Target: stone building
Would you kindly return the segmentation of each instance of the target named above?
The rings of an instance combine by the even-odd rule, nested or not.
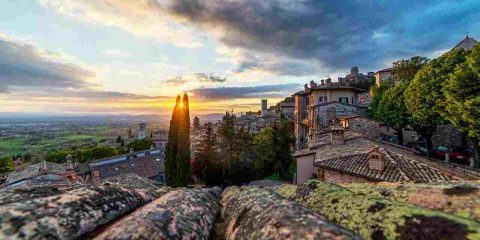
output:
[[[262,99],[261,102],[261,115],[262,117],[266,116],[267,112],[268,105],[267,103],[267,99]]]
[[[146,151],[133,152],[126,154],[94,161],[88,164],[92,172],[98,171],[100,180],[124,174],[133,173],[139,176],[163,183],[165,181],[164,168],[164,152],[159,149],[144,150]]]
[[[478,43],[478,41],[472,38],[467,35],[463,40],[454,47],[453,48],[452,50],[461,50],[459,49],[469,50],[473,49]]]
[[[141,139],[145,139],[147,136],[147,124],[145,123],[140,123],[139,126],[138,136],[137,138],[141,140]]]
[[[351,70],[350,74],[349,74],[342,78],[343,77],[339,77],[338,80],[339,83],[349,83],[358,84],[367,83],[369,79],[369,77],[373,77],[374,75],[374,73],[372,72],[368,72],[367,75],[363,74],[364,73],[359,73],[359,71],[358,67],[352,67]]]
[[[330,131],[322,135],[321,139],[315,144],[306,149],[295,152],[294,156],[297,166],[296,180],[297,184],[301,184],[307,180],[313,178],[317,178],[328,182],[335,183],[368,182],[432,182],[468,179],[467,174],[455,170],[449,166],[437,161],[433,161],[416,154],[415,150],[410,149],[386,142],[366,137],[360,134],[350,131],[344,131],[342,128],[336,127]]]
[[[319,134],[330,125],[342,118],[363,115],[366,106],[359,103],[359,95],[367,92],[365,90],[349,86],[343,83],[332,83],[330,78],[325,80],[321,80],[321,84],[317,85],[315,82],[311,81],[309,86],[305,85],[305,90],[294,94],[295,100],[295,110],[294,119],[296,142],[296,149],[306,148],[310,144],[316,141]]]
[[[292,97],[287,97],[283,100],[278,103],[277,103],[276,107],[277,111],[278,111],[283,114],[286,115],[290,116],[291,115],[292,117],[295,111],[295,100],[294,96],[290,96]]]
[[[376,86],[381,86],[382,82],[386,81],[390,81],[392,76],[393,71],[393,67],[388,67],[390,68],[387,68],[380,70],[375,73],[375,82]]]

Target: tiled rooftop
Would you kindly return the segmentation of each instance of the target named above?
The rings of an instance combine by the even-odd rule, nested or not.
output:
[[[430,182],[452,180],[451,176],[443,173],[437,169],[427,165],[391,152],[387,152],[384,171],[379,171],[370,169],[368,161],[368,153],[354,154],[315,162],[314,166],[367,178],[373,180],[379,181],[394,182],[412,181],[413,182]]]
[[[108,178],[124,174],[133,173],[139,176],[148,178],[157,176],[164,171],[164,160],[163,155],[156,155],[144,156],[135,158],[131,158],[100,165],[91,165],[90,167],[92,171],[99,171],[101,180],[102,179]]]

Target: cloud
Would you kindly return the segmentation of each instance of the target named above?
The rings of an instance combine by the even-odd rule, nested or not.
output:
[[[187,83],[191,82],[206,83],[222,83],[226,81],[228,79],[225,77],[221,77],[212,73],[209,74],[205,73],[192,73],[194,74],[190,74],[182,76],[177,76],[164,80],[163,83],[170,86],[180,86]]]
[[[132,56],[130,52],[122,50],[116,49],[108,49],[102,52],[105,57],[114,58],[128,58]]]
[[[78,65],[78,64],[68,62],[68,57],[57,54],[40,48],[31,43],[23,42],[4,35],[0,35],[0,71],[0,92],[9,92],[11,87],[34,87],[57,88],[83,88],[94,85],[88,80],[96,76],[94,72]]]
[[[382,67],[386,59],[398,59],[431,52],[451,47],[461,40],[464,30],[479,35],[480,4],[479,0],[463,0],[457,1],[437,0],[371,1],[327,0],[323,1],[313,0],[241,0],[149,0],[135,1],[136,5],[124,0],[93,0],[77,3],[54,0],[42,0],[43,4],[65,14],[109,25],[119,26],[137,34],[144,32],[159,36],[175,44],[186,41],[201,41],[204,35],[212,36],[228,48],[237,49],[243,55],[248,56],[255,53],[259,58],[238,58],[236,64],[239,71],[261,70],[279,75],[300,75],[325,73],[348,69],[352,66],[359,66],[367,71]],[[267,55],[269,61],[261,61]],[[314,65],[305,67],[302,63]]]
[[[172,86],[177,86],[185,84],[189,81],[181,76],[175,76],[177,77],[170,78],[163,81],[163,83]]]
[[[29,97],[46,97],[50,98],[54,97],[71,98],[78,98],[96,100],[100,99],[107,100],[160,100],[169,99],[172,97],[162,96],[152,96],[114,91],[91,90],[85,89],[78,90],[68,89],[57,89],[54,91],[49,92],[44,89],[40,89],[36,90],[35,89],[31,89],[26,92]]]
[[[297,84],[281,84],[277,85],[265,85],[259,86],[237,87],[229,87],[207,88],[198,88],[190,91],[196,99],[207,100],[227,100],[249,98],[263,98],[280,97],[284,97],[290,95],[294,92],[299,90],[301,86]]]
[[[151,96],[113,91],[107,91],[96,89],[100,87],[91,80],[97,75],[93,70],[86,68],[83,64],[72,61],[72,57],[67,56],[51,51],[40,48],[36,44],[27,42],[4,35],[0,35],[0,77],[0,94],[8,95],[10,99],[45,98],[61,97],[62,98],[72,98],[114,100],[136,101],[141,100],[158,100],[167,98],[162,96]]]
[[[54,0],[38,0],[41,6],[56,10],[58,13],[72,17],[76,19],[94,24],[100,24],[118,27],[133,34],[138,37],[143,38],[148,38],[171,43],[178,47],[187,48],[194,48],[201,47],[202,44],[199,36],[193,33],[191,29],[178,23],[169,21],[170,17],[164,13],[160,12],[156,10],[157,6],[163,4],[150,0],[138,0],[134,1],[114,0],[94,0],[76,1]]]
[[[213,74],[201,73],[195,73],[194,76],[201,82],[224,82],[228,79],[226,77],[222,78]]]

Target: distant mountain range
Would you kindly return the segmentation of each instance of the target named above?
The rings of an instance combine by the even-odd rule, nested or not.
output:
[[[67,115],[47,113],[16,113],[0,112],[0,123],[30,123],[53,122],[106,122],[110,123],[127,122],[159,122],[170,121],[170,114],[165,114],[159,115],[155,114],[143,115],[130,115],[126,114],[112,115]],[[210,113],[212,114],[191,115],[192,122],[195,116],[199,117],[202,124],[206,122],[216,122],[222,118],[223,114],[217,113]]]

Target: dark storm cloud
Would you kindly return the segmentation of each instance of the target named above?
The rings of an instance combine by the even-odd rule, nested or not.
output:
[[[203,29],[221,29],[220,41],[229,46],[242,48],[251,51],[265,52],[307,61],[317,61],[331,70],[344,69],[354,66],[360,66],[369,70],[383,64],[387,60],[411,56],[415,54],[425,54],[429,52],[452,47],[461,40],[465,31],[469,31],[479,35],[480,1],[476,0],[453,1],[441,0],[367,1],[337,0],[300,0],[247,0],[243,1],[225,0],[176,0],[166,4],[152,4],[163,11],[167,11],[185,23],[199,26]],[[273,64],[256,64],[248,60],[240,64],[239,72],[253,67],[269,67]],[[288,71],[277,70],[278,74],[306,73],[305,69],[295,67]]]
[[[295,84],[280,84],[278,85],[249,86],[247,87],[229,87],[207,88],[201,88],[195,89],[191,91],[194,95],[194,97],[199,99],[206,100],[224,100],[246,98],[254,98],[279,97],[283,97],[292,93],[299,90],[302,86]]]
[[[54,53],[44,51],[31,44],[20,42],[0,36],[0,91],[8,92],[10,87],[34,87],[57,88],[81,88],[91,86],[85,80],[94,76],[93,72],[73,64],[66,63]]]

